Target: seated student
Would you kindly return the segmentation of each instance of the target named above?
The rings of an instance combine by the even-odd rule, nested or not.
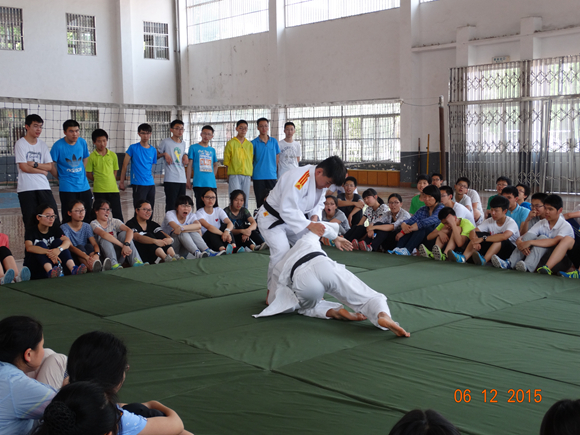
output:
[[[396,237],[400,230],[401,224],[405,221],[411,218],[410,213],[402,208],[403,199],[398,193],[393,193],[388,198],[388,205],[389,209],[386,215],[385,221],[379,225],[373,225],[372,228],[380,231],[375,233],[375,238],[373,241],[378,243],[382,239],[381,247],[384,253],[395,249],[397,245]]]
[[[428,175],[422,174],[417,177],[417,184],[416,186],[419,193],[412,198],[411,205],[409,211],[410,214],[413,215],[422,207],[425,205],[421,198],[421,194],[423,190],[426,186],[430,185],[430,179]]]
[[[562,198],[557,195],[549,195],[544,199],[545,218],[529,229],[523,237],[519,237],[516,242],[517,249],[515,249],[507,261],[503,257],[496,255],[491,258],[495,267],[505,269],[514,268],[519,271],[535,271],[546,274],[552,274],[552,268],[562,261],[564,262],[558,265],[558,269],[566,271],[571,267],[571,261],[566,257],[554,259],[550,262],[551,268],[545,265],[541,266],[541,261],[546,254],[551,254],[555,247],[566,237],[574,238],[574,231],[568,222],[561,216],[563,204]]]
[[[518,183],[515,187],[517,188],[518,192],[518,194],[517,203],[521,206],[530,210],[531,210],[531,204],[528,200],[531,190],[529,185],[522,183]]]
[[[575,435],[580,433],[580,400],[563,399],[553,404],[546,413],[543,418],[540,429],[540,435]]]
[[[110,259],[112,270],[123,269],[122,264],[126,261],[133,266],[143,266],[144,264],[133,242],[133,231],[121,221],[112,217],[111,212],[110,204],[107,200],[101,199],[96,199],[94,203],[93,210],[96,217],[91,223],[92,228],[98,244],[104,256]]]
[[[438,261],[445,261],[448,256],[450,251],[463,252],[469,241],[469,234],[475,228],[471,221],[465,218],[458,218],[453,208],[446,206],[439,212],[438,216],[441,222],[427,237],[427,241],[435,240],[435,244],[432,249],[432,253],[424,244],[420,245],[418,249],[421,256],[426,257],[433,258]]]
[[[30,270],[25,265],[22,269],[19,274],[16,262],[9,248],[9,236],[0,232],[0,285],[16,282],[26,281],[30,280]]]
[[[72,200],[68,207],[69,222],[61,225],[61,229],[66,236],[70,239],[71,245],[69,249],[74,262],[84,264],[90,272],[98,272],[111,269],[111,261],[107,258],[101,262],[100,257],[100,249],[95,239],[93,231],[90,225],[84,222],[86,212],[85,207],[83,202],[79,200]]]
[[[105,435],[118,434],[118,421],[120,416],[118,408],[113,403],[109,401],[102,387],[92,382],[78,382],[74,384],[65,386],[59,391],[46,408],[43,415],[41,424],[30,435]]]
[[[496,195],[491,203],[491,218],[487,219],[470,232],[469,237],[470,241],[463,254],[453,251],[449,251],[449,255],[458,263],[464,263],[471,258],[474,263],[478,265],[486,265],[495,253],[501,258],[506,258],[510,256],[515,248],[516,241],[519,236],[519,229],[514,220],[506,215],[509,204],[509,200],[501,195]]]
[[[46,204],[41,204],[37,209],[37,213],[28,227],[25,232],[25,254],[24,265],[30,269],[32,279],[53,278],[62,276],[63,272],[62,264],[63,262],[72,275],[83,274],[87,272],[87,267],[83,264],[76,266],[68,249],[71,245],[70,239],[63,233],[60,227],[54,225],[56,217],[56,212]]]
[[[457,217],[461,219],[465,218],[471,222],[474,227],[475,225],[475,221],[472,212],[460,203],[453,201],[453,189],[448,186],[444,186],[440,189],[441,197],[441,202],[445,207],[449,207],[453,209]]]
[[[347,216],[348,222],[351,227],[355,225],[362,217],[362,211],[364,207],[364,202],[359,194],[355,192],[357,185],[357,181],[355,177],[347,177],[343,185],[344,189],[344,193],[338,193],[337,196],[339,209]]]
[[[174,240],[173,246],[176,253],[184,258],[191,253],[195,258],[212,257],[226,252],[219,253],[209,249],[201,234],[201,225],[197,219],[195,212],[192,211],[193,207],[193,201],[191,197],[184,195],[177,198],[175,209],[167,212],[161,227],[163,231],[171,236]]]
[[[353,224],[352,228],[345,233],[344,237],[349,241],[353,243],[353,250],[373,251],[371,244],[374,238],[373,226],[370,231],[364,224],[368,221],[369,226],[382,223],[386,219],[386,215],[389,210],[387,206],[374,189],[370,188],[363,192],[363,200],[367,206],[362,217],[356,225]],[[380,242],[374,246],[378,249]]]
[[[488,199],[486,210],[488,216],[489,218],[490,212],[490,204],[492,199],[497,196],[502,194],[503,189],[508,186],[512,186],[512,182],[510,178],[503,176],[501,176],[497,178],[496,182],[496,186],[497,194],[495,195],[490,196]],[[517,193],[515,196],[518,197]]]
[[[172,246],[174,240],[163,231],[160,225],[150,219],[152,212],[151,204],[146,200],[138,200],[135,212],[135,216],[124,224],[133,231],[133,240],[139,254],[144,261],[150,264],[154,264],[159,258],[165,262],[170,262],[182,258],[176,254]]]
[[[441,188],[443,180],[443,178],[442,174],[438,173],[433,173],[431,176],[431,184],[439,188]]]
[[[481,200],[479,194],[474,190],[469,188],[470,184],[470,180],[466,177],[459,177],[455,185],[455,198],[457,202],[465,206],[468,210],[472,211],[476,225],[483,222],[484,218],[484,213],[481,204]]]
[[[450,422],[437,412],[433,410],[425,410],[415,409],[404,415],[393,427],[388,435],[461,435],[458,429]]]
[[[248,210],[243,206],[246,201],[244,190],[239,189],[231,192],[230,197],[230,205],[223,210],[233,224],[232,234],[234,237],[234,243],[239,247],[238,252],[248,252],[261,250],[268,248],[257,229],[257,223]]]
[[[411,255],[414,249],[416,248],[426,240],[427,235],[431,233],[440,223],[438,216],[439,212],[444,206],[440,202],[441,197],[439,189],[432,185],[428,185],[422,189],[421,199],[426,205],[422,207],[410,218],[404,221],[401,225],[401,231],[396,235],[397,247],[387,252],[391,254],[404,255]]]
[[[528,230],[541,220],[545,218],[545,212],[544,201],[548,196],[548,194],[540,192],[538,192],[532,195],[531,206],[530,212],[526,218],[520,226],[520,236],[524,236]]]
[[[564,217],[576,230],[580,229],[580,204],[575,207],[574,211],[566,213],[564,213]]]
[[[121,340],[109,332],[93,331],[82,335],[73,342],[68,355],[67,371],[70,377],[70,385],[84,381],[94,382],[103,388],[108,400],[116,404],[120,411],[119,435],[147,435],[151,434],[166,435],[191,434],[185,430],[180,418],[176,412],[156,401],[151,401],[140,404],[132,404],[126,405],[121,409],[117,401],[117,394],[124,382],[128,368],[127,348]]]
[[[64,369],[60,374],[60,384],[55,387],[47,385],[27,375],[37,370],[42,376],[42,380],[46,382],[44,373],[56,360],[52,357],[44,359],[45,351],[42,325],[37,321],[29,317],[21,316],[11,316],[0,321],[0,434],[25,435],[29,433],[33,427],[34,421],[40,419],[46,407],[50,402],[64,381]]]
[[[345,191],[344,186],[338,186],[334,184],[331,184],[326,191],[325,196],[335,196],[335,197],[340,193],[344,193]],[[356,189],[355,187],[354,192],[355,194],[359,194],[357,187]],[[348,177],[348,171],[345,176]]]
[[[350,228],[347,217],[342,211],[338,209],[338,201],[336,197],[332,196],[327,196],[324,203],[324,208],[322,214],[322,221],[329,222],[334,222],[339,224],[339,235],[344,235]]]
[[[503,188],[501,195],[505,197],[509,200],[509,205],[508,210],[506,215],[512,218],[517,224],[519,228],[527,217],[530,211],[530,210],[521,206],[517,203],[517,199],[519,194],[518,190],[513,186],[508,186]]]
[[[231,231],[233,230],[233,224],[224,211],[220,208],[215,206],[216,196],[215,192],[211,189],[207,188],[202,190],[202,199],[204,202],[204,207],[196,211],[196,217],[201,225],[202,236],[210,248],[215,251],[225,251],[227,255],[233,253],[235,247],[232,243]]]

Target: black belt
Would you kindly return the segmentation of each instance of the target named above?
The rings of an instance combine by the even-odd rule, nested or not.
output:
[[[292,282],[295,270],[300,266],[309,261],[319,256],[327,256],[324,252],[318,251],[316,252],[312,252],[307,254],[299,259],[293,266],[291,270],[290,279]]]
[[[285,223],[278,212],[267,203],[267,201],[264,201],[263,205],[266,210],[278,220],[271,225],[270,225],[268,229],[271,229],[279,225],[281,225]]]

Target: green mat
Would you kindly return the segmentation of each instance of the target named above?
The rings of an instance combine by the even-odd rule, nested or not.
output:
[[[576,367],[580,346],[580,324],[577,313],[580,306],[580,289],[576,280],[398,256],[361,252],[342,252],[325,247],[330,256],[340,262],[370,286],[387,295],[393,318],[413,334],[406,340],[376,328],[369,322],[343,322],[308,318],[294,314],[256,319],[251,316],[264,308],[268,256],[266,252],[183,261],[97,274],[17,284],[0,287],[0,317],[21,313],[38,318],[45,326],[46,346],[65,353],[78,335],[93,330],[109,331],[121,337],[128,345],[130,369],[119,397],[123,401],[158,400],[175,409],[183,419],[187,429],[198,435],[263,433],[288,434],[354,433],[385,434],[408,409],[433,407],[457,425],[464,434],[509,434],[538,433],[542,416],[551,404],[564,397],[578,398],[580,380]],[[471,389],[471,402],[457,402],[456,390]],[[497,389],[497,403],[484,402],[483,390]],[[541,390],[542,401],[534,402],[533,390]],[[532,400],[516,401],[529,389]],[[509,403],[509,389],[514,389],[514,403]]]

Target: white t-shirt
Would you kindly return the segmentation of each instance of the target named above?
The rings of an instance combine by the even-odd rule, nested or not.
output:
[[[332,192],[333,196],[337,196],[338,193],[345,193],[345,191],[343,186],[337,186],[334,184],[332,184],[327,190],[330,192]],[[356,187],[353,193],[358,194],[358,190]]]
[[[476,226],[472,212],[463,205],[457,202],[455,202],[453,209],[456,213],[456,217],[468,220],[472,223],[474,227]]]
[[[477,191],[470,189],[469,188],[466,195],[470,197],[472,204],[478,203],[477,204],[476,208],[480,213],[480,219],[476,222],[478,225],[484,221],[484,216],[485,216],[483,211],[480,197]],[[472,211],[474,212],[473,208],[473,204],[472,207]]]
[[[298,141],[294,141],[289,143],[283,139],[279,141],[280,155],[279,153],[278,175],[278,179],[284,173],[290,169],[298,167],[298,158],[301,157],[301,145]]]
[[[573,210],[574,211],[580,211],[580,204]],[[580,217],[578,218],[574,218],[580,225]]]
[[[173,232],[173,228],[169,224],[169,222],[173,222],[179,225],[179,226],[184,225],[189,225],[197,221],[196,213],[192,212],[187,215],[184,223],[179,222],[177,215],[175,210],[171,210],[167,212],[161,225],[162,230],[167,234],[171,234]]]
[[[224,210],[218,207],[215,207],[212,214],[207,214],[203,207],[196,211],[196,216],[198,220],[204,219],[206,222],[219,229],[223,221],[228,218],[228,217]],[[202,226],[202,235],[208,230]]]
[[[464,194],[461,200],[457,201],[456,202],[464,206],[469,209],[473,214],[473,209],[472,202],[471,198],[466,194]]]
[[[40,164],[53,162],[50,152],[46,143],[38,138],[36,145],[31,145],[24,137],[15,142],[15,159],[18,169],[18,175],[17,192],[40,190],[50,190],[50,186],[47,177],[42,174],[34,174],[23,172],[20,168],[18,164],[30,161],[38,162]]]
[[[566,221],[562,215],[560,215],[558,220],[552,229],[550,229],[547,219],[543,219],[530,228],[528,232],[537,236],[543,235],[549,238],[554,238],[558,236],[566,237],[567,236],[574,238],[574,232],[572,226]]]
[[[172,138],[167,138],[161,141],[157,149],[159,153],[169,153],[172,159],[172,165],[167,164],[165,157],[161,157],[164,163],[165,173],[164,181],[176,183],[186,183],[186,178],[185,169],[182,162],[182,158],[186,154],[186,147],[185,142],[175,142]]]
[[[516,222],[510,217],[506,216],[506,219],[503,225],[500,228],[497,223],[491,218],[486,219],[476,227],[481,232],[488,232],[492,235],[500,234],[506,231],[511,231],[512,235],[509,239],[510,242],[515,245],[516,241],[520,235],[518,226]]]

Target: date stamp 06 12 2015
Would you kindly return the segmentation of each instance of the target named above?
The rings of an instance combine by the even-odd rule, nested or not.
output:
[[[507,403],[540,403],[542,400],[541,389],[537,389],[533,390],[529,389],[525,390],[523,389],[508,389],[505,398]],[[486,389],[480,392],[484,403],[497,403],[501,400],[504,401],[500,396],[498,399],[498,389]],[[462,389],[456,389],[454,393],[454,399],[456,403],[469,403],[472,399],[472,393],[470,389],[460,390]]]

